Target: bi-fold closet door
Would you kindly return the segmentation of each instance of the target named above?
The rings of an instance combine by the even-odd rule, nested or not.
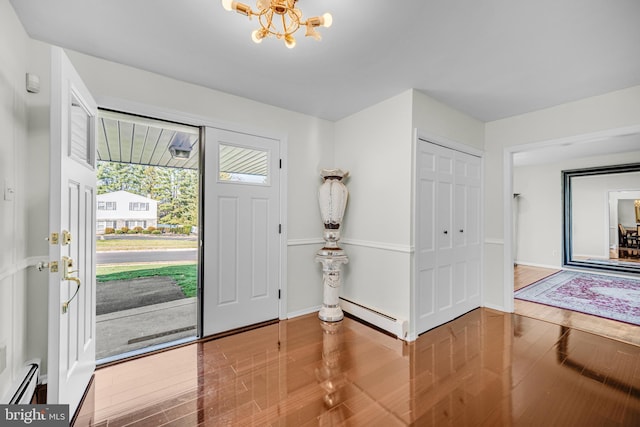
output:
[[[416,333],[421,333],[447,322],[475,308],[480,306],[481,245],[480,241],[481,193],[481,158],[431,143],[419,139],[416,149],[416,175],[415,293]]]

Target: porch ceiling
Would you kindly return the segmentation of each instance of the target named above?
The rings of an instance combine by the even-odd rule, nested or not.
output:
[[[199,129],[195,127],[103,110],[99,110],[97,125],[97,159],[103,161],[178,168],[198,169],[199,161],[199,146],[200,140]],[[186,138],[192,148],[188,159],[172,157],[169,151],[169,147],[173,140],[179,141]]]

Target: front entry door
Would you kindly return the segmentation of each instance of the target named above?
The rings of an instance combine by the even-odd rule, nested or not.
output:
[[[280,253],[281,238],[280,229],[280,164],[279,141],[262,137],[207,127],[205,135],[204,219],[203,286],[203,335],[209,335],[277,318],[279,314]]]
[[[50,227],[49,246],[50,266],[48,332],[48,374],[47,403],[69,404],[71,418],[76,411],[95,369],[95,198],[96,182],[95,159],[95,120],[97,113],[96,104],[62,49],[54,47],[52,53],[50,176],[49,223]]]

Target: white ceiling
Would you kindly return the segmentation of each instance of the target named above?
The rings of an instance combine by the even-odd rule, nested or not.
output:
[[[413,87],[482,121],[490,121],[640,84],[640,0],[300,0],[298,4],[306,17],[332,12],[333,27],[320,29],[324,40],[305,39],[301,29],[296,49],[288,50],[282,41],[271,38],[256,46],[249,37],[256,24],[240,14],[225,11],[218,0],[10,0],[31,37],[74,50],[295,111],[331,120],[339,119]],[[255,8],[254,0],[245,2]]]

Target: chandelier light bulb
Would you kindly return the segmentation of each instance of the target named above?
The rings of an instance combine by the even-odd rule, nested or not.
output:
[[[256,44],[260,44],[262,42],[263,38],[263,37],[260,32],[260,30],[254,30],[251,35],[252,39]]]
[[[333,20],[332,16],[330,13],[326,13],[322,15],[323,21],[323,26],[327,28],[330,27],[331,27]]]
[[[285,41],[285,45],[290,49],[294,48],[296,45],[296,41],[294,37],[292,35],[288,34],[286,34],[284,39]]]
[[[232,11],[233,9],[233,0],[222,0],[222,5],[224,9],[228,11]]]

